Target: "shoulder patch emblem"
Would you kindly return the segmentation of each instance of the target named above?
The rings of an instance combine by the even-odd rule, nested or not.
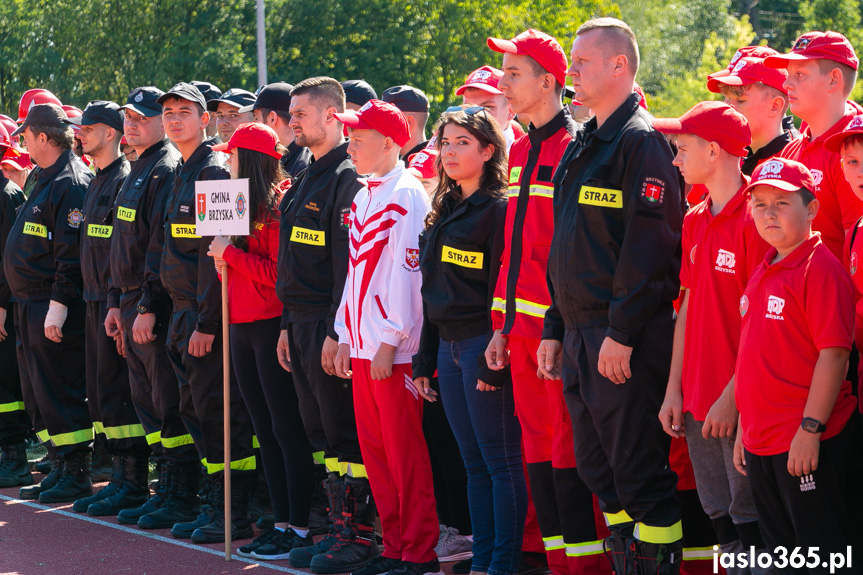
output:
[[[76,209],[71,210],[67,217],[67,219],[69,226],[75,229],[79,228],[80,224],[84,221],[84,216],[78,208],[74,208]]]
[[[410,270],[416,270],[419,265],[419,248],[406,248],[405,262],[407,266]]]
[[[657,206],[664,204],[664,195],[666,186],[665,182],[657,178],[647,177],[642,181],[642,188],[641,197],[648,205]]]
[[[350,226],[350,214],[351,208],[345,207],[340,210],[339,217],[340,224],[343,229],[349,230]]]
[[[741,317],[745,316],[748,310],[749,306],[749,300],[747,296],[743,295],[740,300],[739,306],[739,310]]]

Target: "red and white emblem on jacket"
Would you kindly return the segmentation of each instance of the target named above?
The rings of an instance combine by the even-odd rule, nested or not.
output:
[[[410,248],[406,248],[405,262],[407,266],[411,269],[416,269],[419,264],[419,249]]]

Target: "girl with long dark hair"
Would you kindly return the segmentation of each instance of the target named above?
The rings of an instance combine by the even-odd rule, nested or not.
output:
[[[437,164],[439,179],[420,244],[420,267],[423,281],[424,325],[419,352],[414,359],[414,384],[427,400],[434,401],[436,395],[428,382],[437,367],[441,398],[467,470],[469,509],[474,533],[472,574],[504,575],[518,572],[527,502],[527,494],[521,456],[521,430],[514,413],[512,387],[508,372],[484,369],[484,351],[492,331],[490,312],[503,247],[506,212],[506,144],[498,123],[481,107],[453,107],[444,112],[436,130],[436,144],[441,153]]]
[[[281,368],[275,352],[279,335],[282,306],[275,292],[279,231],[278,205],[283,191],[289,184],[279,162],[281,155],[277,134],[269,126],[251,123],[239,126],[229,141],[213,148],[231,154],[230,165],[232,179],[249,179],[248,207],[252,222],[250,235],[227,238],[217,236],[212,242],[209,253],[215,260],[216,266],[229,266],[228,283],[231,357],[240,390],[251,417],[258,441],[275,517],[275,529],[265,533],[237,551],[243,556],[266,560],[287,559],[292,548],[312,545],[313,541],[308,529],[312,487],[313,458],[300,415],[298,402],[291,375]]]

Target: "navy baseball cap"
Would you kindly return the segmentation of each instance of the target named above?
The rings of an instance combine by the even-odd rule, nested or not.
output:
[[[174,85],[168,92],[164,94],[157,100],[159,104],[163,104],[168,99],[172,97],[184,99],[199,104],[205,111],[207,108],[207,103],[203,95],[197,87],[185,82],[181,82]]]
[[[22,133],[28,126],[35,126],[53,128],[69,128],[64,122],[68,117],[65,111],[58,105],[51,103],[45,104],[37,104],[30,107],[27,116],[17,130],[15,130],[9,137],[14,137]]]
[[[222,94],[220,98],[206,102],[208,111],[216,111],[220,103],[226,103],[238,108],[242,108],[254,104],[256,100],[255,94],[245,90],[235,88],[231,88]]]
[[[361,106],[365,105],[369,101],[373,99],[378,99],[377,94],[370,84],[363,80],[348,80],[341,83],[345,93],[346,102]]]
[[[207,102],[220,98],[222,95],[222,91],[210,82],[200,81],[191,81],[190,84],[198,88]]]
[[[249,112],[258,109],[263,109],[286,112],[290,112],[291,95],[290,94],[294,87],[293,85],[283,82],[276,82],[267,85],[261,88],[254,103],[239,108],[239,112]]]
[[[429,111],[429,101],[425,94],[419,89],[405,85],[391,87],[384,91],[381,99],[385,102],[391,103],[404,112],[416,112],[421,113]]]
[[[131,110],[145,117],[152,117],[161,115],[162,109],[159,99],[164,95],[164,91],[152,86],[138,87],[132,91],[127,98],[126,104],[120,107],[120,110],[127,109]]]
[[[123,115],[119,107],[116,103],[109,101],[94,100],[88,103],[81,116],[68,118],[65,123],[74,125],[85,126],[100,124],[104,124],[122,132],[124,129]]]

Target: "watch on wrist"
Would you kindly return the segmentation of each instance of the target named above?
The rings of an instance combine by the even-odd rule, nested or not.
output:
[[[823,432],[827,430],[827,426],[816,419],[807,417],[804,417],[801,424],[802,429],[810,433],[819,433]]]
[[[140,314],[150,314],[154,312],[148,307],[144,305],[139,304],[137,307],[137,313]]]

